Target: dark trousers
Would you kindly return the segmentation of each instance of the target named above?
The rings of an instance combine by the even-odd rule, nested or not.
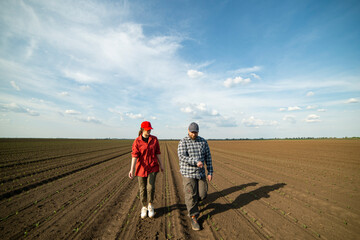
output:
[[[199,201],[203,200],[206,198],[208,189],[208,185],[206,179],[206,178],[201,179],[189,178],[182,176],[183,180],[183,184],[185,196],[185,203],[188,211],[188,215],[191,216],[195,216],[199,215],[199,209],[198,207]]]
[[[138,177],[139,186],[140,194],[140,199],[142,203],[143,207],[147,207],[148,202],[149,203],[153,203],[154,199],[155,189],[155,181],[157,173],[158,172],[153,172],[148,175],[148,177]]]

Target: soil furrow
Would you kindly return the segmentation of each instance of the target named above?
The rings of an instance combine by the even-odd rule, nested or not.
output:
[[[168,239],[240,239],[253,240],[269,238],[274,239],[357,239],[360,234],[359,174],[360,140],[354,140],[248,141],[208,141],[213,158],[214,178],[209,184],[208,198],[201,203],[199,222],[202,227],[202,231],[193,231],[187,213],[177,153],[178,141],[159,141],[165,168],[164,172],[157,175],[154,206],[156,214],[154,218],[140,219],[140,204],[137,179],[128,179],[131,157],[130,153],[132,140],[0,139],[1,172],[0,183],[1,190],[0,194],[0,235],[2,239]]]
[[[118,147],[110,147],[112,148],[88,151],[76,153],[74,153],[63,155],[55,156],[48,158],[37,159],[23,162],[24,159],[19,160],[21,161],[21,162],[9,164],[4,164],[0,165],[0,168],[9,168],[16,167],[24,165],[35,164],[33,163],[38,163],[46,161],[50,161],[61,158],[65,158],[77,156],[85,154],[93,153],[98,152],[102,152],[108,150],[112,150],[117,149],[117,151],[119,150]],[[128,147],[126,146],[125,146],[124,149]]]
[[[84,219],[87,220],[87,216],[88,216],[94,213],[92,210],[96,205],[105,198],[100,196],[106,196],[110,193],[109,189],[111,186],[115,186],[115,190],[119,184],[121,185],[125,178],[125,176],[118,180],[114,177],[116,172],[113,172],[106,175],[101,179],[83,184],[83,186],[79,186],[83,191],[76,194],[68,195],[63,195],[62,199],[58,203],[52,202],[52,204],[42,205],[49,207],[44,208],[44,213],[42,218],[35,220],[21,231],[12,237],[18,238],[25,232],[30,236],[35,236],[39,235],[44,236],[48,236],[47,239],[55,238],[62,239],[67,239],[68,236],[78,232],[72,230],[83,227]],[[68,230],[64,229],[65,236],[58,236],[54,235],[53,231],[49,231],[49,226],[57,226],[61,224],[63,227],[67,226]],[[77,211],[76,217],[73,215]],[[62,230],[57,229],[57,233]],[[118,185],[114,185],[115,181]],[[66,222],[63,220],[67,219]]]
[[[312,207],[305,202],[295,198],[300,194],[295,192],[297,191],[293,188],[293,195],[286,194],[287,198],[290,198],[294,201],[291,200],[292,206],[287,205],[280,209],[276,206],[278,202],[284,201],[285,193],[289,192],[289,190],[281,191],[279,194],[277,190],[273,192],[278,194],[274,195],[271,195],[271,201],[265,201],[263,198],[258,201],[261,204],[269,208],[279,215],[280,217],[284,217],[285,220],[289,221],[298,228],[313,235],[319,235],[320,230],[313,230],[320,228],[313,226],[316,228],[312,229],[311,227],[314,221],[310,219],[306,220],[304,219],[300,219],[300,216],[308,212],[319,212],[315,209],[311,210]],[[269,184],[274,183],[270,180],[262,177],[258,174],[255,174],[250,178],[246,176],[252,175],[248,171],[239,169],[242,173],[236,172],[240,178],[247,177],[246,180],[254,180],[258,181],[262,183],[262,185]],[[323,218],[322,223],[329,222],[329,218],[338,218],[333,215],[329,215],[329,211]],[[257,198],[261,192],[251,191],[253,192],[249,192],[251,197]],[[260,210],[261,208],[257,206],[253,212],[259,212],[258,216],[264,215],[264,211]],[[301,215],[294,217],[291,209],[296,209]],[[224,174],[223,177],[227,180],[224,182],[234,182],[227,178]],[[217,163],[217,165],[223,167],[224,169],[228,166]],[[342,232],[347,232],[345,228]],[[271,220],[268,224],[272,224]],[[343,225],[338,227],[343,228]],[[286,229],[287,232],[290,227]],[[297,200],[297,203],[293,202]],[[273,204],[269,203],[273,201]],[[271,217],[267,219],[272,219]]]
[[[89,173],[80,174],[76,177],[71,178],[71,182],[67,182],[61,183],[60,181],[66,181],[66,177],[56,181],[59,181],[57,184],[58,188],[52,188],[50,192],[46,191],[46,189],[42,189],[43,195],[37,194],[34,201],[34,197],[29,196],[25,196],[33,200],[31,201],[24,201],[23,196],[18,199],[12,199],[11,203],[1,207],[1,211],[2,215],[1,221],[8,221],[9,218],[17,215],[18,217],[24,211],[29,210],[33,207],[38,206],[43,206],[48,204],[48,202],[56,196],[62,196],[63,198],[68,194],[72,195],[77,187],[85,181],[85,185],[89,184],[86,181],[91,178],[95,179],[99,176],[106,175],[102,173],[106,171],[109,173],[109,170],[118,169],[116,168],[122,169],[125,162],[123,159],[120,166],[119,162],[113,164]],[[7,202],[2,202],[3,204]]]
[[[2,184],[31,176],[34,176],[42,173],[47,172],[58,169],[62,169],[67,167],[70,166],[74,166],[76,169],[76,165],[81,163],[85,162],[102,157],[109,155],[116,154],[114,153],[118,154],[119,152],[120,151],[116,151],[114,152],[108,153],[95,156],[80,160],[75,160],[77,161],[71,160],[67,162],[69,163],[64,164],[64,161],[61,161],[62,164],[54,163],[53,165],[55,166],[48,168],[50,167],[45,168],[41,170],[32,171],[26,174],[21,175],[0,180],[0,184]]]
[[[2,199],[7,199],[26,191],[28,191],[34,188],[36,188],[42,185],[50,183],[59,179],[73,174],[86,169],[96,166],[116,158],[129,153],[130,152],[127,152],[104,160],[102,161],[96,162],[74,170],[46,179],[43,180],[26,186],[0,195],[0,201],[4,200]]]

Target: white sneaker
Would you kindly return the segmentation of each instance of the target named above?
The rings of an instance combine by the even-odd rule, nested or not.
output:
[[[152,205],[149,204],[148,207],[149,217],[151,218],[155,215],[154,208],[153,209]]]
[[[146,217],[147,215],[147,208],[146,207],[142,207],[141,212],[141,217],[142,219]]]

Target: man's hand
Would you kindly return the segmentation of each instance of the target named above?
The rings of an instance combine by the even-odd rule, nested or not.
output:
[[[211,181],[213,177],[211,176],[213,175],[209,175],[207,176],[209,183]]]
[[[197,161],[197,165],[199,168],[203,168],[204,166],[202,162],[200,160],[198,163]]]

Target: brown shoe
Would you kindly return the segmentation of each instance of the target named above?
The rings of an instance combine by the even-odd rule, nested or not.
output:
[[[193,230],[198,231],[200,230],[200,225],[199,225],[197,220],[195,216],[192,216],[191,218],[191,222],[192,228]]]

